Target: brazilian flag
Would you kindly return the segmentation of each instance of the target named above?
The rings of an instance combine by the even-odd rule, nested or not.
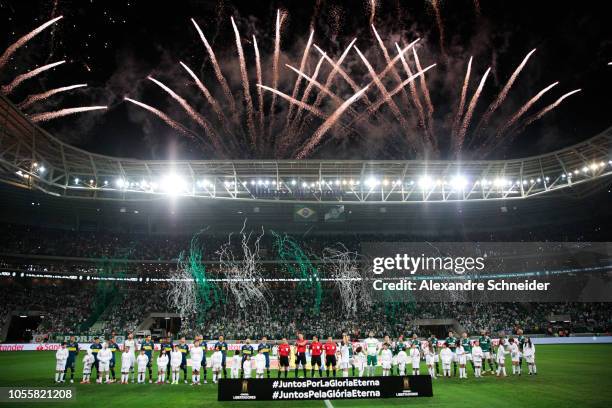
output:
[[[312,207],[300,205],[296,205],[294,208],[294,221],[299,222],[318,222],[318,217],[317,210]]]

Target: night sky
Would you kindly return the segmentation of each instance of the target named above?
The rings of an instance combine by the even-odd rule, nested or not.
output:
[[[179,64],[179,60],[189,65],[220,100],[224,99],[204,47],[189,19],[194,17],[214,49],[244,118],[246,117],[230,15],[235,17],[245,50],[252,96],[257,107],[252,36],[256,35],[262,56],[264,83],[270,86],[276,10],[283,12],[279,90],[291,94],[296,75],[283,65],[287,62],[297,67],[311,27],[315,29],[314,42],[336,60],[353,37],[357,37],[356,45],[372,60],[378,73],[385,65],[369,24],[372,14],[368,1],[323,1],[319,0],[259,2],[202,1],[198,0],[172,2],[81,0],[34,1],[0,0],[0,52],[32,29],[60,14],[65,17],[19,50],[0,73],[0,84],[6,84],[19,74],[46,63],[64,59],[69,62],[21,85],[9,98],[17,104],[28,95],[61,86],[87,82],[89,87],[55,96],[35,106],[29,113],[48,111],[74,106],[109,105],[108,111],[68,116],[41,125],[61,139],[94,152],[118,156],[144,158],[222,158],[211,146],[194,143],[146,111],[123,100],[125,95],[159,108],[200,135],[203,131],[185,115],[180,106],[146,77],[152,75],[166,83],[192,103],[197,110],[211,116],[210,108]],[[434,127],[441,158],[450,157],[447,124],[457,108],[468,58],[474,56],[469,92],[471,96],[488,66],[492,70],[474,114],[474,126],[526,54],[533,48],[538,49],[519,76],[502,107],[495,114],[492,123],[501,124],[527,100],[553,81],[561,82],[530,111],[534,113],[571,89],[583,89],[521,133],[510,136],[504,146],[485,157],[498,158],[538,154],[584,140],[609,127],[612,83],[612,38],[605,2],[486,1],[454,0],[439,1],[444,43],[440,43],[440,30],[430,1],[379,0],[373,21],[393,57],[396,53],[393,43],[407,44],[420,36],[419,55],[423,66],[438,62],[427,79],[434,107]],[[370,126],[357,136],[336,137],[334,132],[308,157],[365,159],[410,158],[410,144],[397,135],[397,123],[389,126]],[[237,145],[227,158],[279,157],[272,148],[264,147],[272,141],[260,139],[260,151],[253,151],[245,132],[237,135]],[[361,86],[370,81],[355,52],[351,51],[345,67]],[[275,114],[277,119],[276,138],[282,137],[287,101],[277,99]],[[305,70],[311,75],[320,54],[312,50]],[[303,131],[310,136],[320,122],[310,121]],[[339,85],[338,94],[343,99],[350,97],[347,87]],[[387,107],[381,115],[396,123]],[[464,156],[478,157],[466,147]],[[265,93],[265,102],[270,104],[271,93]],[[211,120],[221,134],[223,127]],[[298,146],[309,140],[303,136]]]

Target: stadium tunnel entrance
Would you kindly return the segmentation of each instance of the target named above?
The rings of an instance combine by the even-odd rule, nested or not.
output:
[[[32,340],[34,331],[38,328],[44,316],[40,315],[33,315],[21,314],[11,316],[11,320],[8,326],[8,331],[6,337],[6,342],[29,342]]]

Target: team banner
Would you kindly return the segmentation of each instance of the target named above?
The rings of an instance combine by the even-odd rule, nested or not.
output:
[[[342,222],[346,221],[345,209],[344,205],[335,205],[326,208],[324,215],[324,222]]]
[[[218,395],[218,401],[260,400],[273,401],[327,399],[388,398],[429,397],[433,396],[431,376],[427,375],[418,375],[416,376],[400,376],[345,378],[314,378],[292,379],[223,379],[219,380]]]

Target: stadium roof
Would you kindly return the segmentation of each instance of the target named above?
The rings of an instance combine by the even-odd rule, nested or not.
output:
[[[404,203],[522,199],[573,187],[609,176],[612,172],[612,128],[581,143],[546,154],[519,159],[470,161],[424,160],[389,160],[371,161],[349,160],[219,160],[163,161],[127,159],[95,154],[64,143],[34,124],[7,99],[0,96],[0,181],[22,187],[40,190],[51,195],[102,200],[152,200],[168,195],[223,200],[299,203]]]

